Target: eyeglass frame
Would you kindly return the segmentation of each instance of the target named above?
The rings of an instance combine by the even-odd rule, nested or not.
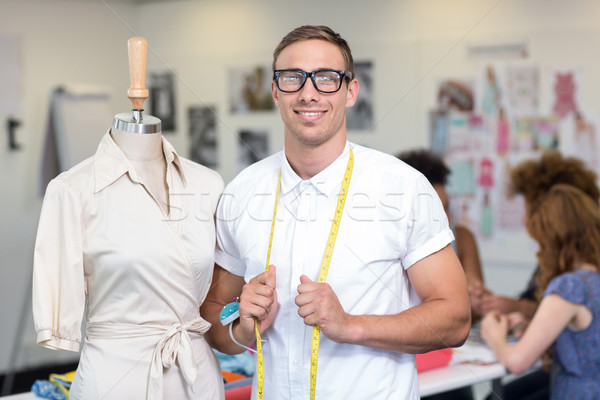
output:
[[[353,79],[353,75],[350,71],[325,68],[315,70],[311,72],[307,72],[296,68],[286,69],[275,70],[273,73],[273,81],[275,81],[276,86],[279,91],[286,93],[295,93],[299,91],[303,88],[306,83],[308,77],[310,76],[312,82],[314,87],[318,92],[328,94],[337,93],[341,88],[343,84],[344,78]],[[323,91],[318,89],[317,85],[315,81],[315,74],[322,71],[333,72],[338,73],[341,78],[339,87],[334,91]],[[279,85],[278,79],[281,72],[287,72],[289,71],[298,72],[302,74],[303,78],[303,82],[302,83],[297,90],[290,91],[286,90],[282,90]]]

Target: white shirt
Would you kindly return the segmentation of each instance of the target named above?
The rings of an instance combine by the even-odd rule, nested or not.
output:
[[[222,399],[224,395],[219,364],[202,334],[211,326],[199,316],[199,308],[209,289],[212,277],[215,236],[213,215],[224,184],[218,174],[200,165],[179,157],[171,145],[163,137],[163,150],[167,164],[167,181],[170,198],[170,215],[166,214],[149,193],[129,161],[107,133],[100,143],[96,154],[51,181],[45,194],[35,246],[33,286],[33,311],[38,343],[48,348],[79,351],[81,324],[86,306],[86,338],[71,392],[71,399],[135,399],[158,398],[181,399],[192,398],[191,387],[197,392],[194,398]]]
[[[317,280],[342,180],[352,145],[355,161],[345,206],[327,278],[346,312],[355,315],[373,314],[382,315],[396,314],[420,303],[407,278],[406,270],[416,262],[446,246],[453,240],[442,205],[434,190],[423,175],[394,157],[356,145],[348,143],[340,157],[324,170],[305,182],[293,171],[282,151],[247,168],[227,186],[217,209],[217,247],[215,258],[217,264],[248,281],[264,271],[272,218],[278,174],[282,169],[282,185],[270,263],[277,267],[276,285],[279,309],[273,325],[265,331],[263,348],[265,374],[264,399],[308,399],[310,383],[310,344],[312,327],[305,325],[297,313],[298,308],[294,303],[301,274]],[[316,399],[415,399],[419,397],[414,355],[378,350],[356,345],[336,343],[321,335],[316,388]]]

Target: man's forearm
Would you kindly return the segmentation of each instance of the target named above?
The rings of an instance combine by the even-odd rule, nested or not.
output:
[[[470,328],[470,311],[443,300],[425,303],[407,310],[397,315],[373,315],[351,316],[348,338],[345,342],[390,351],[410,353],[422,353],[441,348],[461,346],[467,338]]]

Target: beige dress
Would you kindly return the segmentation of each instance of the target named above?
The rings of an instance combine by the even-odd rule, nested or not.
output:
[[[71,390],[71,399],[224,399],[224,393],[219,364],[203,336],[211,325],[199,316],[199,307],[206,295],[212,278],[215,239],[214,212],[224,184],[218,173],[178,156],[171,145],[163,138],[163,149],[167,163],[167,180],[170,199],[170,212],[167,216],[146,189],[129,162],[110,136],[105,134],[95,155],[54,179],[48,186],[42,209],[35,246],[33,288],[33,311],[38,344],[49,348],[79,351],[82,317],[86,322],[86,335],[77,372]]]

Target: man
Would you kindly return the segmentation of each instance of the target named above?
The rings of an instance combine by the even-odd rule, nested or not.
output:
[[[272,93],[284,124],[284,150],[249,167],[229,184],[217,211],[217,248],[213,284],[201,312],[213,325],[206,338],[217,350],[234,354],[255,343],[255,319],[261,336],[264,362],[255,375],[253,393],[254,399],[264,376],[264,399],[308,399],[316,379],[316,399],[418,399],[418,386],[413,354],[464,343],[470,327],[469,301],[462,267],[449,244],[453,238],[442,205],[426,178],[396,158],[346,142],[345,109],[355,103],[359,85],[353,77],[353,59],[346,41],[325,26],[303,26],[290,32],[274,51]],[[239,295],[239,319],[234,321],[230,331],[218,321],[220,310]],[[314,325],[321,328],[317,373],[310,371]],[[331,257],[325,284],[317,282],[323,262]],[[347,200],[342,212],[335,212],[345,192]],[[332,241],[329,232],[340,229]]]

